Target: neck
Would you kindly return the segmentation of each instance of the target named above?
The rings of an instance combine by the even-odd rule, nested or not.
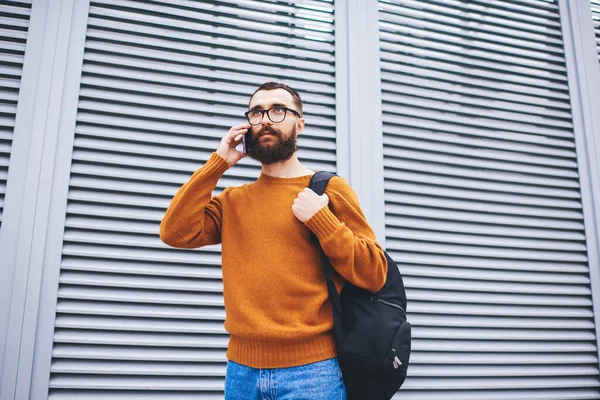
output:
[[[284,178],[290,178],[313,174],[313,171],[303,166],[297,158],[297,154],[293,154],[292,157],[287,160],[271,164],[262,164],[262,173],[273,177]]]

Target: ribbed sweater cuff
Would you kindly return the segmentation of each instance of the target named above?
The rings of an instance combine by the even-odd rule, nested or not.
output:
[[[341,224],[339,220],[331,211],[328,207],[324,207],[304,223],[319,239],[324,239],[332,235],[335,231]]]
[[[303,365],[328,359],[336,356],[336,349],[334,336],[332,330],[307,339],[300,340],[278,341],[260,341],[246,340],[233,335],[230,338],[227,355],[228,359],[237,363],[254,368],[283,368]]]
[[[206,175],[218,180],[230,167],[228,163],[220,156],[214,151],[211,156],[203,166],[197,172],[201,172]]]

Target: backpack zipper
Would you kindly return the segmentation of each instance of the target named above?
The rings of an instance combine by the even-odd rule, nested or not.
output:
[[[389,306],[399,309],[405,313],[407,312],[400,306],[396,304],[380,299],[376,299],[376,301],[380,302]]]

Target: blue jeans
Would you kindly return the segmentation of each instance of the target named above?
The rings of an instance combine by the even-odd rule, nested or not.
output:
[[[271,369],[256,369],[242,365],[228,360],[225,384],[225,400],[346,400],[345,386],[336,357],[323,361],[295,367]]]

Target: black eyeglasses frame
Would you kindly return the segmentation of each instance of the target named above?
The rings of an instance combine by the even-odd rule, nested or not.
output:
[[[256,126],[261,124],[265,114],[266,113],[270,121],[274,123],[280,123],[284,121],[287,116],[288,111],[294,113],[298,118],[302,118],[299,112],[293,109],[285,107],[280,106],[276,106],[268,109],[256,109],[250,110],[244,113],[247,120],[252,126]],[[282,120],[280,121],[273,121],[269,115],[269,111],[276,108],[285,110],[286,111]],[[254,124],[250,122],[249,113],[253,112],[257,112],[257,111],[262,113],[261,117],[260,122]]]

